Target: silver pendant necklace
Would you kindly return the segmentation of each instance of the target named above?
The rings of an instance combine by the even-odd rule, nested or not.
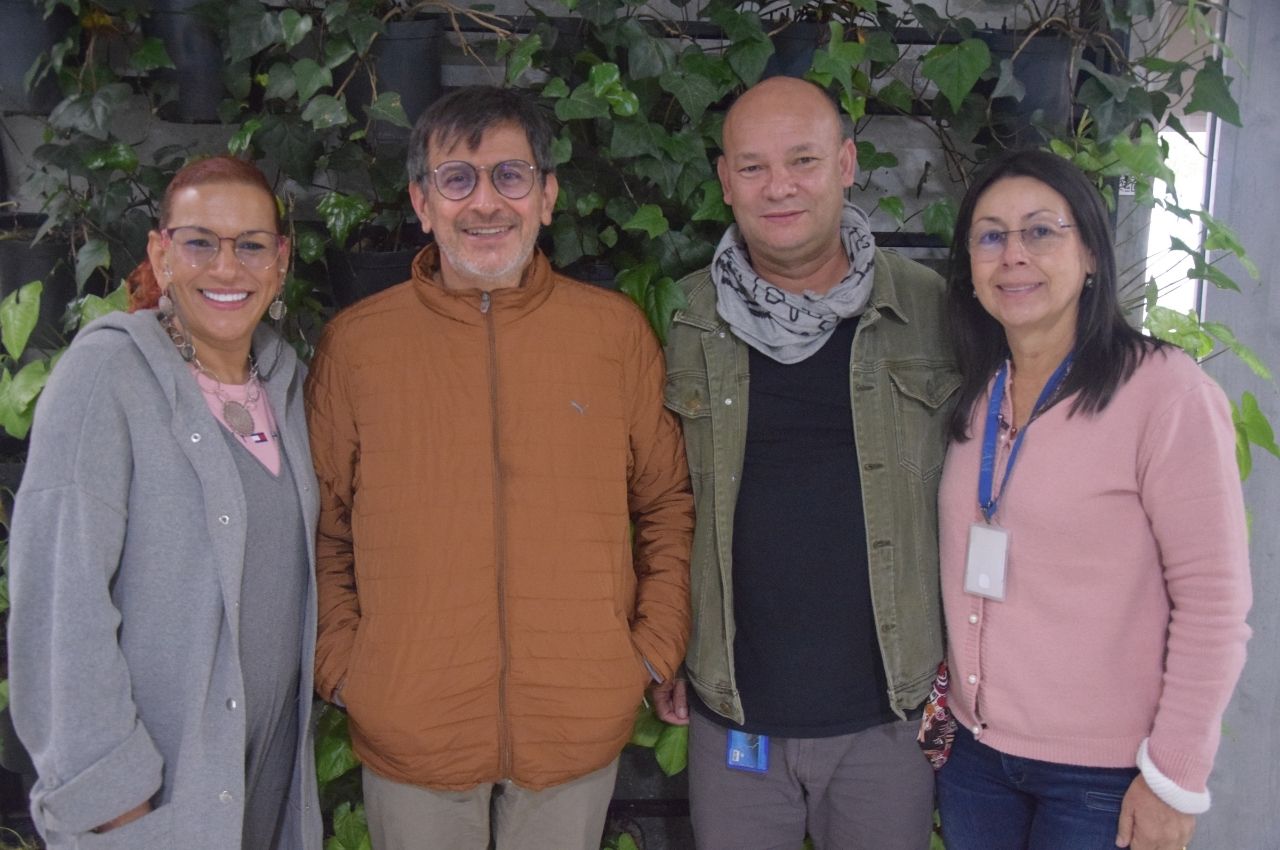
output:
[[[224,390],[221,380],[201,363],[189,338],[174,324],[172,313],[162,310],[159,314],[160,322],[184,361],[193,365],[198,372],[214,382],[214,388],[210,390],[200,387],[203,392],[211,394],[221,403],[222,419],[233,432],[243,439],[254,433],[254,421],[252,412],[261,395],[258,367],[254,358],[250,354],[248,380],[246,384],[246,397],[243,403],[231,398]]]

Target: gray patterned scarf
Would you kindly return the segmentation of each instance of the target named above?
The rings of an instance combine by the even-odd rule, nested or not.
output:
[[[840,321],[863,312],[871,295],[874,266],[874,243],[868,219],[862,211],[846,201],[842,212],[841,237],[850,260],[849,272],[831,290],[821,295],[809,292],[799,295],[783,290],[757,275],[750,265],[748,251],[736,224],[730,226],[717,247],[711,266],[711,276],[717,288],[717,313],[729,324],[735,335],[753,348],[780,363],[789,364],[802,361],[820,349]]]

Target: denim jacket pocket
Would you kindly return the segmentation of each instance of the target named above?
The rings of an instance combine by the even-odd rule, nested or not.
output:
[[[950,371],[941,371],[927,365],[889,367],[889,372],[893,389],[893,406],[899,465],[925,480],[939,476],[945,455],[947,421],[951,411],[950,401],[961,384],[960,376]]]
[[[682,424],[691,481],[697,498],[704,480],[714,475],[713,460],[712,412],[710,402],[710,392],[706,373],[698,371],[675,371],[668,375],[664,393],[664,405],[679,416]]]

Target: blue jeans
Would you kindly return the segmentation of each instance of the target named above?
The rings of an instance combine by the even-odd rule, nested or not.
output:
[[[958,728],[951,756],[937,778],[937,794],[943,837],[948,850],[1114,850],[1121,801],[1138,772],[1136,768],[1100,768],[1060,764],[1006,755],[976,740],[964,727]]]

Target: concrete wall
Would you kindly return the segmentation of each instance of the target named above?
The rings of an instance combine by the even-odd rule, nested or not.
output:
[[[1246,284],[1245,296],[1214,291],[1206,297],[1206,318],[1227,323],[1280,375],[1280,170],[1280,63],[1280,4],[1272,0],[1231,0],[1226,40],[1236,59],[1228,63],[1228,73],[1235,77],[1244,130],[1222,124],[1218,142],[1211,211],[1235,228],[1263,276],[1256,288]],[[1214,798],[1213,808],[1200,819],[1193,847],[1209,850],[1273,850],[1280,847],[1280,652],[1280,523],[1275,522],[1280,503],[1280,460],[1255,452],[1255,469],[1245,486],[1246,501],[1251,511],[1254,606],[1249,619],[1254,630],[1244,675],[1224,722],[1223,742],[1210,783]],[[1237,362],[1223,356],[1206,366],[1233,398],[1245,390],[1253,393],[1273,422],[1280,422],[1280,394],[1275,383],[1262,382]],[[1229,270],[1241,282],[1249,278],[1234,262]]]

